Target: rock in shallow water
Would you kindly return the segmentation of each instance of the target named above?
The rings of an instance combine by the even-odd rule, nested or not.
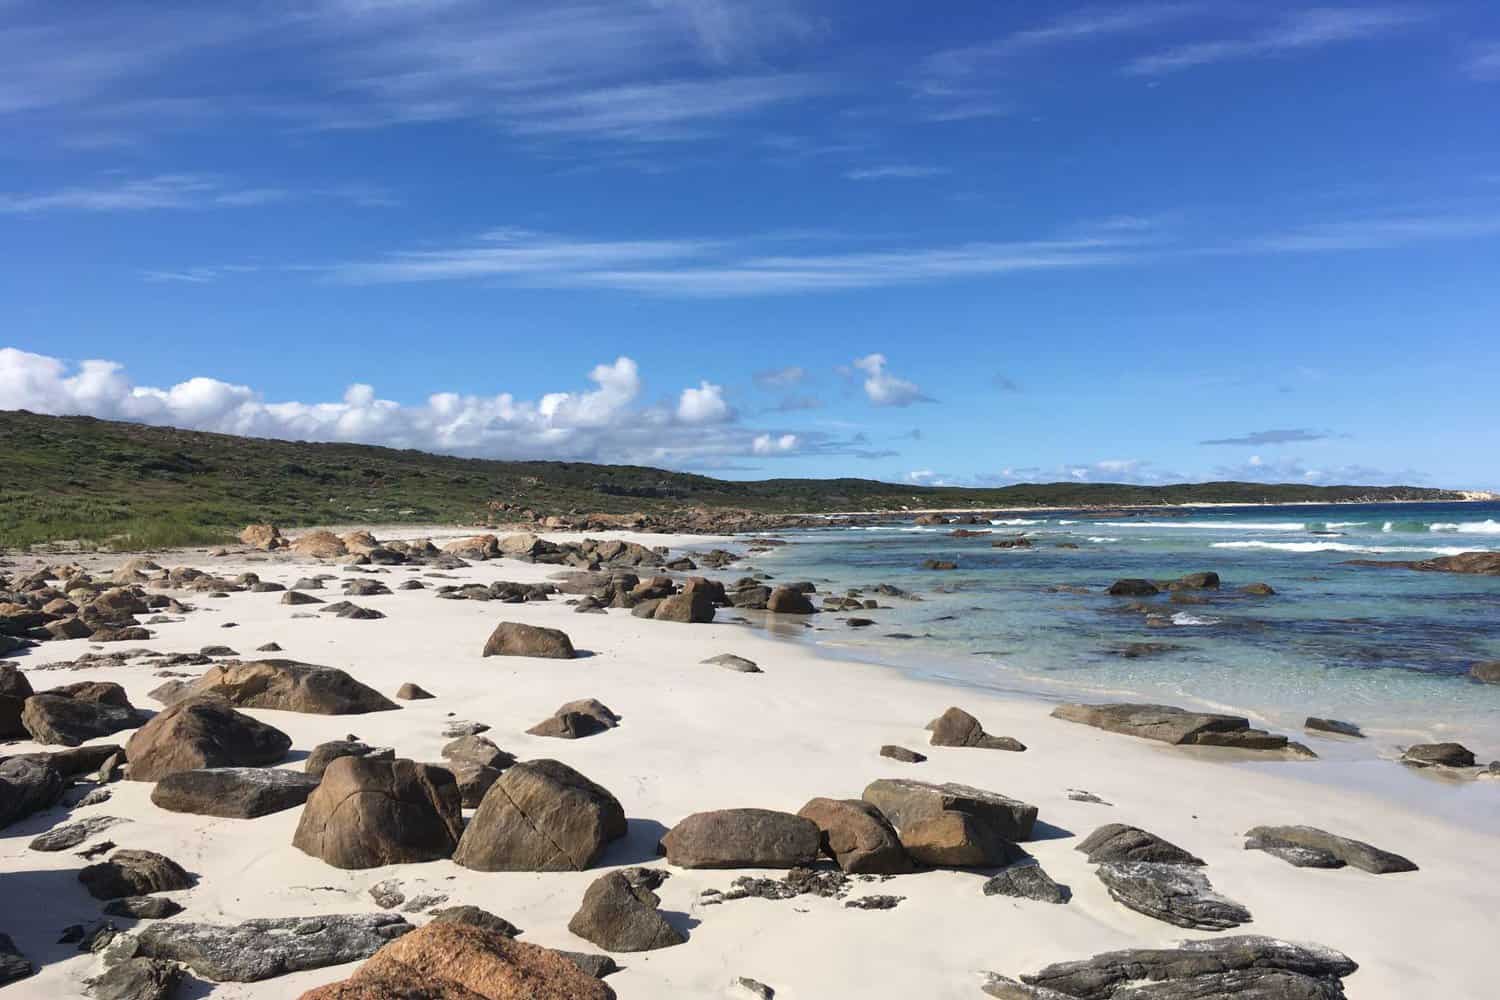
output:
[[[1419,744],[1408,747],[1401,759],[1402,763],[1417,767],[1473,767],[1476,762],[1475,755],[1461,744],[1450,742],[1430,744]]]
[[[166,922],[154,924],[142,931],[135,942],[138,955],[182,963],[204,978],[222,982],[254,982],[290,973],[360,960],[369,957],[385,944],[413,929],[402,916],[386,913],[252,919],[232,926],[187,922]]]
[[[1206,930],[1225,930],[1250,921],[1252,916],[1242,905],[1214,892],[1209,880],[1196,868],[1184,865],[1143,862],[1110,862],[1099,865],[1096,874],[1115,900],[1140,913],[1181,927]]]

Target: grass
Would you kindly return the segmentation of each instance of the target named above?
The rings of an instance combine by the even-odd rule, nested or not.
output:
[[[567,462],[511,462],[461,458],[370,446],[256,439],[77,417],[51,417],[20,411],[0,411],[0,548],[71,539],[113,548],[139,549],[223,542],[249,522],[272,522],[284,527],[337,523],[482,523],[522,509],[540,514],[666,512],[695,507],[778,513],[949,508],[1129,506],[1187,502],[1250,503],[1459,498],[1449,491],[1404,487],[1270,485],[1243,483],[1206,483],[1156,487],[1086,483],[1023,484],[993,489],[906,486],[862,479],[776,479],[741,482],[643,467]]]

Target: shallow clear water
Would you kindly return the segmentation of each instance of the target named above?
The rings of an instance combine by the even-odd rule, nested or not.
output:
[[[784,581],[812,579],[825,594],[887,582],[921,595],[921,602],[881,598],[891,608],[867,613],[877,625],[855,630],[833,615],[817,615],[813,640],[920,674],[964,685],[1066,696],[1135,697],[1237,711],[1281,729],[1296,729],[1308,714],[1349,719],[1392,738],[1466,741],[1484,760],[1500,756],[1500,686],[1480,685],[1466,676],[1471,663],[1500,658],[1500,578],[1351,566],[1350,559],[1422,559],[1465,551],[1500,550],[1500,504],[1383,504],[1197,509],[1131,516],[1049,512],[996,517],[984,537],[952,538],[952,526],[917,527],[907,523],[777,533],[794,544],[754,557],[749,566]],[[1146,599],[1110,598],[1103,590],[1117,578],[1168,579],[1208,569],[1222,576],[1220,592],[1196,592],[1205,603],[1173,603],[1167,595]],[[1134,658],[1119,655],[1131,643],[1163,643],[1167,649]],[[992,540],[1024,533],[1032,548],[993,549]],[[1253,581],[1271,584],[1276,596],[1252,597],[1238,590]],[[954,560],[955,571],[923,570],[926,559]]]

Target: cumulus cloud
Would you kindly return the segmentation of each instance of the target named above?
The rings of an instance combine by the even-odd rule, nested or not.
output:
[[[931,402],[930,398],[924,395],[915,383],[897,376],[887,370],[888,360],[883,354],[873,353],[850,362],[853,368],[864,373],[863,388],[866,396],[873,405],[903,407],[918,402]]]
[[[742,456],[772,457],[841,447],[818,432],[769,431],[742,426],[717,385],[706,381],[682,391],[676,406],[642,404],[643,380],[635,360],[624,356],[589,371],[590,388],[547,393],[532,401],[505,392],[493,396],[438,392],[415,406],[381,398],[373,386],[353,383],[338,400],[320,402],[268,401],[253,387],[197,376],[167,388],[135,385],[118,362],[90,359],[73,364],[58,358],[0,347],[0,406],[51,414],[75,414],[258,437],[364,443],[494,458],[558,459],[672,465],[711,465]]]

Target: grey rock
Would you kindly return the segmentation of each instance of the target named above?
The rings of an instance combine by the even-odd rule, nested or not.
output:
[[[931,731],[931,744],[935,746],[984,748],[1019,752],[1026,749],[1025,745],[1010,737],[996,737],[986,733],[977,718],[956,706],[949,708],[926,727]]]
[[[132,707],[84,700],[49,694],[39,694],[27,698],[22,709],[21,722],[37,743],[54,745],[73,746],[141,725],[146,717]]]
[[[558,954],[567,959],[584,972],[596,978],[601,979],[619,970],[619,966],[613,958],[607,955],[559,950]]]
[[[88,981],[89,994],[96,1000],[166,1000],[174,994],[182,978],[182,969],[174,963],[155,959],[138,957],[129,959],[107,967],[103,974]]]
[[[347,756],[392,760],[395,756],[394,749],[389,747],[381,748],[372,747],[357,740],[344,739],[325,742],[316,746],[310,754],[305,763],[304,770],[307,775],[320,778],[333,760]]]
[[[373,901],[382,909],[393,909],[400,906],[405,902],[406,898],[399,879],[391,878],[376,883],[367,890]]]
[[[1304,723],[1304,729],[1313,732],[1357,738],[1364,738],[1364,734],[1359,727],[1355,724],[1334,719],[1309,716]]]
[[[248,819],[270,814],[303,805],[319,783],[319,776],[282,769],[250,768],[213,768],[176,771],[163,776],[152,791],[151,801],[159,807],[170,811],[217,817]]]
[[[982,892],[986,895],[1000,895],[1057,904],[1067,903],[1071,895],[1067,888],[1055,882],[1034,858],[1027,858],[1008,866],[985,882]]]
[[[516,759],[513,755],[503,750],[491,740],[478,734],[471,734],[460,737],[445,745],[440,752],[443,757],[453,762],[469,762],[477,765],[502,771],[515,763]]]
[[[1187,865],[1146,862],[1107,862],[1096,868],[1096,874],[1115,900],[1140,913],[1181,927],[1206,930],[1225,930],[1250,921],[1252,916],[1242,905],[1214,892],[1208,878],[1198,869]]]
[[[1067,798],[1072,801],[1110,806],[1112,804],[1095,794],[1082,789],[1067,789]]]
[[[773,1000],[776,991],[768,985],[752,978],[740,976],[731,981],[731,986],[746,995],[758,998],[758,1000]]]
[[[1179,745],[1221,746],[1249,750],[1279,751],[1288,749],[1288,739],[1251,728],[1247,718],[1223,714],[1192,712],[1172,706],[1130,703],[1085,704],[1066,703],[1056,707],[1050,714],[1055,718],[1091,726],[1112,732]]]
[[[106,900],[190,888],[196,880],[175,862],[154,851],[121,849],[106,861],[87,866],[78,872],[78,879],[95,899]]]
[[[34,838],[28,845],[30,849],[45,852],[56,852],[76,847],[97,834],[118,824],[129,822],[126,818],[109,816],[94,816],[55,827]]]
[[[449,922],[469,924],[508,937],[514,938],[522,933],[521,929],[509,921],[482,908],[470,905],[458,905],[432,911],[432,922]]]
[[[646,883],[628,878],[628,872],[609,872],[595,880],[587,889],[580,907],[568,924],[571,932],[607,950],[631,952],[653,950],[684,943],[686,938],[666,921],[658,910],[660,899]]]
[[[63,772],[45,755],[6,758],[0,762],[0,828],[54,805],[61,799],[65,786]]]
[[[35,967],[19,950],[8,934],[0,933],[0,986],[31,976],[35,971]]]
[[[743,657],[734,654],[724,653],[699,661],[704,664],[721,666],[727,669],[743,673],[761,673],[762,671],[755,662]]]
[[[104,906],[102,912],[106,915],[137,919],[161,919],[173,916],[183,911],[183,906],[176,901],[167,897],[150,895],[124,897],[111,900]]]
[[[1429,744],[1419,744],[1408,747],[1401,758],[1402,763],[1419,768],[1432,767],[1473,767],[1476,762],[1475,755],[1463,745],[1452,742]]]
[[[1341,865],[1347,864],[1373,874],[1386,874],[1419,870],[1418,866],[1405,857],[1379,849],[1367,843],[1329,833],[1320,829],[1306,826],[1259,826],[1247,832],[1246,849],[1269,851],[1295,865],[1317,867],[1336,867],[1329,864],[1305,865],[1281,852],[1302,850],[1332,857]]]
[[[1204,864],[1202,860],[1179,847],[1153,834],[1136,827],[1117,823],[1102,825],[1076,846],[1076,850],[1084,852],[1091,863],[1115,862],[1148,862],[1200,866]]]
[[[926,761],[927,757],[923,754],[898,745],[883,745],[880,749],[880,756],[906,763],[921,763]]]
[[[870,910],[886,910],[895,908],[906,897],[887,894],[873,894],[846,901],[843,905],[847,908]]]
[[[479,734],[490,730],[490,726],[486,724],[467,720],[459,720],[445,724],[441,734],[446,738],[453,738]]]
[[[148,926],[138,937],[139,955],[183,963],[204,978],[220,982],[255,982],[290,973],[364,960],[385,944],[414,929],[402,916],[384,913],[351,914],[252,919],[232,926],[187,922],[163,922]]]

